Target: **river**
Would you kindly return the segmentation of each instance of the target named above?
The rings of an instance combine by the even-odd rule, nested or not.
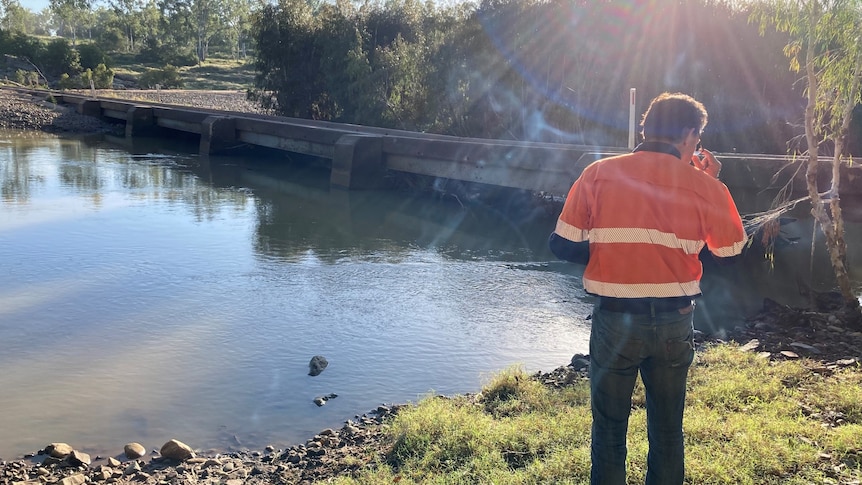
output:
[[[550,371],[588,349],[590,300],[581,288],[579,267],[553,260],[545,245],[556,214],[528,208],[517,200],[502,205],[391,191],[350,192],[329,188],[327,170],[267,153],[209,159],[198,157],[190,143],[151,140],[128,143],[96,137],[62,138],[37,132],[0,132],[0,452],[0,459],[14,459],[59,440],[91,454],[116,455],[127,442],[137,441],[152,450],[173,437],[201,450],[260,449],[297,443],[381,404],[415,402],[429,394],[476,392],[494,373],[516,364],[530,371]],[[768,297],[791,303],[798,299],[798,283],[829,286],[824,254],[815,251],[814,273],[809,270],[811,226],[802,221],[786,225],[785,234],[801,241],[778,251],[774,267],[754,250],[742,266],[707,269],[696,325],[711,333],[743,322]],[[325,356],[330,364],[321,375],[308,376],[308,363],[315,354]],[[740,194],[741,206],[755,208],[761,196]],[[860,240],[860,224],[850,223],[847,238]],[[861,261],[860,245],[850,245],[851,261]],[[337,394],[320,408],[313,398]]]

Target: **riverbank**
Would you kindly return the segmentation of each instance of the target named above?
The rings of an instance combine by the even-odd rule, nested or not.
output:
[[[325,429],[306,442],[284,449],[273,448],[226,453],[196,450],[184,457],[167,458],[165,449],[152,450],[143,456],[129,455],[122,450],[110,457],[91,457],[81,452],[51,458],[52,446],[19,460],[0,462],[0,483],[17,484],[57,483],[71,485],[86,483],[149,484],[183,483],[188,484],[300,484],[321,483],[361,476],[384,476],[366,483],[386,483],[391,463],[404,453],[405,439],[392,426],[401,411],[417,412],[417,406],[383,406],[347,421],[340,429]],[[691,373],[707,372],[698,367],[722,366],[725,375],[714,378],[720,388],[739,376],[745,361],[780,364],[798,362],[796,373],[807,374],[806,379],[796,376],[786,383],[789,392],[802,393],[806,386],[817,392],[813,383],[841,379],[836,386],[859,387],[854,383],[862,373],[862,331],[848,326],[824,295],[819,302],[821,308],[794,308],[767,300],[762,312],[724,338],[695,334],[699,357]],[[837,428],[845,425],[862,426],[862,406],[851,395],[855,407],[837,410],[834,395],[823,398],[808,394],[810,402],[800,403],[802,411],[812,421],[807,425],[813,428]],[[552,391],[583,394],[588,372],[588,356],[575,355],[570,363],[548,372],[532,375],[529,379]],[[843,451],[842,456],[830,449],[823,449],[819,461],[835,461],[836,477],[858,477],[859,469],[846,466],[846,453],[862,453],[862,448]],[[485,388],[479,394],[444,398],[471,403],[468,407],[488,408],[496,390]],[[720,352],[743,355],[735,366],[703,356],[704,348],[728,347]],[[773,383],[757,381],[758,375],[745,377],[739,385],[751,386],[751,390],[739,390],[742,394],[766,391]],[[725,411],[727,420],[734,414],[746,414],[753,402],[739,402]],[[464,439],[453,428],[451,437],[438,438],[447,442]],[[581,403],[580,413],[588,413],[589,406]],[[693,393],[706,392],[693,383]],[[717,480],[697,483],[734,483]],[[843,480],[828,483],[855,483]],[[689,406],[703,406],[699,403],[690,402]]]
[[[11,90],[3,89],[0,93],[0,129],[34,130],[52,133],[122,133],[124,129],[123,125],[109,123],[90,116],[80,115],[69,107],[51,103],[48,94],[31,95]]]

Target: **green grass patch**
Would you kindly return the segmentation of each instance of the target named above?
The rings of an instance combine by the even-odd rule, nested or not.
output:
[[[740,350],[733,343],[709,347],[701,353],[691,370],[685,422],[686,450],[686,483],[702,485],[721,484],[834,484],[857,483],[862,477],[862,369],[823,370],[819,363],[804,361],[770,361]],[[355,477],[340,477],[332,483],[344,484],[539,484],[543,483],[584,484],[589,482],[590,409],[588,383],[583,381],[562,389],[547,388],[516,367],[499,373],[477,395],[446,398],[432,395],[401,411],[387,427],[388,453],[386,459]],[[644,483],[647,449],[643,386],[639,383],[635,392],[629,433],[628,484]]]
[[[249,60],[242,60],[211,58],[202,63],[192,66],[178,67],[179,73],[183,83],[183,89],[194,90],[244,90],[253,86],[254,78],[254,67]],[[111,57],[114,64],[112,68],[116,76],[138,79],[149,70],[162,68],[166,66],[147,63],[138,62],[135,56],[128,54],[112,54]]]
[[[253,65],[245,61],[225,59],[225,60],[212,58],[199,65],[181,68],[180,73],[184,80],[186,89],[205,90],[243,90],[253,86],[254,74]]]

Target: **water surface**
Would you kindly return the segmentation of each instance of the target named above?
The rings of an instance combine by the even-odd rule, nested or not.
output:
[[[382,404],[415,401],[430,392],[449,394],[475,391],[496,371],[517,364],[531,371],[554,369],[587,348],[589,305],[581,290],[577,269],[558,263],[546,264],[547,219],[517,226],[493,208],[466,209],[455,199],[434,200],[390,192],[330,191],[325,172],[280,161],[278,167],[245,159],[221,159],[216,167],[195,156],[160,146],[129,147],[44,136],[0,135],[0,343],[0,458],[13,458],[60,440],[91,453],[114,454],[127,442],[137,441],[152,449],[174,437],[201,449],[253,448],[305,441],[315,433]],[[331,363],[320,376],[308,376],[308,361],[319,353]],[[339,395],[321,408],[312,403],[315,397],[332,393]]]

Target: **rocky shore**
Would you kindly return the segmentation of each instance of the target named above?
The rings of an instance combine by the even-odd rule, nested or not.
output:
[[[152,450],[148,455],[142,445],[135,443],[126,444],[121,453],[110,457],[90,456],[65,443],[52,443],[22,460],[0,461],[0,483],[16,485],[39,485],[44,484],[79,485],[85,483],[126,484],[307,484],[344,474],[353,474],[368,466],[385,455],[385,441],[381,439],[386,420],[398,412],[399,406],[380,406],[375,411],[349,420],[339,430],[325,429],[303,444],[284,449],[268,447],[264,450],[227,453],[197,453],[188,445],[176,439],[168,441],[158,450]]]
[[[69,107],[53,103],[48,91],[38,92],[32,95],[25,92],[2,88],[0,92],[0,129],[36,130],[52,133],[123,133],[124,125],[107,122],[94,117],[79,114]],[[145,101],[220,110],[250,113],[263,113],[263,110],[247,99],[245,93],[238,91],[167,91],[137,90],[101,90],[96,93],[101,97],[115,97],[119,99]],[[90,95],[89,91],[80,91],[81,94]]]
[[[181,442],[182,436],[170,441],[158,450],[147,451],[138,443],[129,443],[110,457],[92,457],[66,443],[46,443],[45,448],[18,460],[0,461],[0,484],[48,484],[76,485],[86,483],[145,484],[305,484],[356,473],[384,459],[390,445],[385,436],[386,424],[403,406],[383,406],[345,422],[341,428],[323,430],[305,442],[285,449],[268,448],[238,452],[200,451]],[[761,312],[744,325],[721,337],[697,334],[696,341],[699,346],[714,342],[733,341],[740,343],[740,351],[755,352],[767,359],[804,359],[811,371],[823,374],[844,367],[859,368],[862,357],[862,329],[850,314],[843,313],[826,294],[819,298],[814,308],[795,308],[767,300]],[[0,128],[75,133],[122,132],[122,126],[103,122],[51,103],[46,94],[41,98],[8,90],[0,90]],[[259,112],[240,92],[220,93],[178,92],[129,92],[117,93],[125,98],[243,112]],[[534,377],[550,387],[563,387],[587,378],[589,356],[575,355],[569,364],[546,373],[537,373]]]
[[[105,122],[93,117],[81,115],[68,107],[52,103],[47,93],[35,96],[11,90],[3,89],[0,93],[0,129],[36,130],[53,133],[113,133],[122,132],[124,126]]]

